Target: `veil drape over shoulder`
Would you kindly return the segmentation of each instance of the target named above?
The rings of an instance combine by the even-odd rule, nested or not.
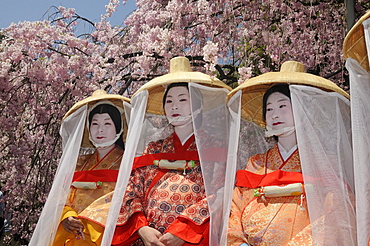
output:
[[[225,181],[224,201],[223,214],[228,215],[230,214],[231,203],[235,184],[235,175],[238,170],[244,170],[249,158],[254,155],[266,152],[271,145],[271,143],[267,142],[264,136],[264,129],[252,122],[245,120],[242,116],[241,104],[242,104],[241,96],[242,91],[240,90],[233,95],[228,101],[229,121],[229,139],[228,148],[227,167]],[[220,245],[226,245],[228,229],[229,216],[225,216],[224,217],[221,241]]]
[[[319,245],[356,245],[356,234],[354,200],[354,184],[351,140],[350,109],[349,99],[335,92],[326,92],[317,88],[291,84],[290,89],[299,152],[300,156],[308,206],[312,229],[312,235]]]
[[[111,245],[112,240],[123,199],[129,179],[132,168],[133,162],[135,156],[135,152],[137,148],[141,131],[146,108],[147,96],[147,91],[143,91],[135,97],[131,99],[131,105],[126,105],[126,110],[128,114],[129,112],[128,133],[126,139],[125,152],[123,156],[117,181],[114,194],[113,194],[111,206],[108,214],[107,223],[103,237],[101,246],[107,246]]]
[[[77,160],[79,155],[79,151],[84,131],[87,112],[87,104],[77,110],[63,121],[60,132],[63,139],[63,152],[54,180],[52,187],[44,207],[29,245],[40,246],[48,246],[52,244],[59,224],[61,216],[69,191],[76,165]]]
[[[358,245],[363,246],[368,245],[370,237],[370,207],[369,203],[370,195],[370,170],[369,166],[370,160],[370,153],[369,149],[370,143],[370,129],[368,125],[370,121],[370,117],[369,113],[370,109],[370,60],[369,56],[370,52],[370,10],[354,25],[345,38],[343,46],[343,52],[346,59],[346,67],[349,71],[350,79],[351,103],[351,108],[353,147],[354,169],[356,197],[357,225],[357,231]]]
[[[227,89],[217,88],[211,88],[206,86],[190,83],[189,88],[191,99],[193,125],[197,147],[201,164],[207,199],[210,215],[210,245],[220,245],[220,240],[222,228],[222,222],[223,218],[228,217],[228,213],[222,213],[225,181],[225,175],[228,169],[226,165],[227,157],[229,135],[228,130],[228,117],[226,103]]]

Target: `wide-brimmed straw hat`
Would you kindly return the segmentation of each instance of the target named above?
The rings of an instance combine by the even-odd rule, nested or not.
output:
[[[88,111],[92,107],[97,103],[104,100],[110,101],[112,103],[118,108],[121,113],[121,116],[123,124],[123,130],[122,137],[124,142],[127,134],[127,122],[124,113],[123,103],[124,101],[130,103],[130,99],[127,98],[117,94],[108,94],[106,91],[102,90],[97,90],[92,93],[92,95],[80,101],[73,105],[71,109],[67,112],[63,118],[63,121],[70,115],[83,106],[87,104],[88,106]],[[84,134],[81,146],[84,147],[93,147],[89,139],[87,126],[86,128],[85,126],[84,133]]]
[[[344,40],[343,47],[343,51],[344,57],[345,59],[349,58],[353,58],[354,59],[368,72],[370,72],[370,68],[369,63],[368,56],[366,48],[366,44],[365,40],[363,23],[366,19],[370,18],[370,11],[369,11],[359,19],[351,29],[346,36]]]
[[[148,102],[147,107],[147,112],[154,114],[164,114],[162,102],[164,93],[167,85],[172,83],[183,82],[189,83],[193,82],[199,84],[211,87],[220,88],[225,88],[231,91],[231,88],[217,78],[213,78],[206,74],[199,72],[192,72],[190,65],[190,61],[185,57],[175,57],[170,60],[170,73],[155,78],[150,81],[142,86],[133,96],[133,97],[141,91],[148,90],[149,94]]]
[[[269,72],[250,79],[244,82],[228,94],[228,100],[238,91],[241,90],[242,94],[241,104],[242,110],[242,116],[245,120],[256,123],[258,125],[264,128],[265,126],[265,121],[262,114],[263,100],[263,96],[268,89],[274,85],[280,83],[292,84],[307,85],[319,88],[325,91],[337,92],[345,97],[349,98],[348,94],[334,83],[322,77],[307,73],[305,71],[304,64],[294,61],[288,61],[282,64],[280,72]]]

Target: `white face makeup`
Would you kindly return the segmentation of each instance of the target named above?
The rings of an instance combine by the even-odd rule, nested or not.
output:
[[[274,92],[268,97],[266,107],[266,123],[269,128],[273,130],[276,130],[288,127],[294,126],[294,121],[292,107],[290,98],[283,94],[279,92]]]
[[[105,113],[101,114],[95,114],[92,118],[90,126],[90,135],[92,140],[98,144],[106,143],[106,142],[114,140],[116,136],[116,129],[114,123],[108,113]]]
[[[171,122],[172,125],[176,127],[185,125],[191,122],[192,118],[190,117],[191,113],[190,104],[190,97],[189,92],[187,88],[183,86],[176,87],[172,87],[168,92],[165,101],[164,109],[166,114],[167,119]],[[188,118],[183,119],[187,116]]]

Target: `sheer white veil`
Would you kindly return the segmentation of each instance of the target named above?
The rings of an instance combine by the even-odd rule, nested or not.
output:
[[[336,92],[327,92],[317,88],[303,85],[290,85],[291,98],[299,152],[300,157],[311,224],[313,238],[318,245],[356,245],[356,233],[354,199],[354,183],[351,138],[350,104],[348,99]]]
[[[202,169],[203,178],[205,186],[206,194],[210,215],[210,245],[221,245],[220,241],[222,230],[222,222],[225,217],[228,217],[228,213],[223,213],[223,204],[224,190],[227,167],[227,157],[229,133],[228,130],[228,114],[226,104],[226,97],[229,91],[224,88],[214,88],[189,82],[189,90],[191,98],[191,103],[193,123],[193,127],[199,156]]]
[[[107,246],[111,245],[112,240],[120,210],[122,205],[123,198],[126,192],[126,188],[129,180],[136,151],[140,138],[143,123],[148,95],[147,91],[143,91],[131,99],[131,104],[125,104],[125,110],[129,116],[127,118],[129,119],[128,126],[128,133],[126,138],[125,149],[120,168],[115,189],[113,194],[112,201],[107,218],[107,222],[101,244],[103,246]]]
[[[369,201],[370,195],[370,170],[369,166],[370,160],[370,153],[369,149],[370,143],[370,129],[368,125],[370,121],[370,69],[368,65],[370,62],[369,53],[370,55],[370,12],[367,12],[356,24],[347,35],[344,44],[344,53],[346,58],[346,68],[348,69],[350,77],[351,103],[352,130],[353,138],[353,147],[354,169],[356,195],[357,227],[357,231],[358,245],[364,246],[368,244],[370,237],[370,205]]]
[[[52,187],[47,199],[32,237],[29,246],[47,246],[52,245],[60,220],[61,216],[69,191],[75,169],[84,130],[87,111],[87,105],[85,105],[66,118],[62,124],[60,132],[63,138],[63,151],[53,183]]]
[[[220,245],[226,245],[227,241],[228,224],[232,198],[235,185],[235,175],[238,170],[244,170],[249,158],[254,155],[266,152],[272,144],[267,142],[264,136],[264,129],[252,122],[246,120],[242,118],[241,103],[242,91],[239,90],[229,99],[227,104],[229,115],[229,139],[228,146],[227,167],[225,181],[223,208],[223,213],[224,215],[222,225],[222,233]]]

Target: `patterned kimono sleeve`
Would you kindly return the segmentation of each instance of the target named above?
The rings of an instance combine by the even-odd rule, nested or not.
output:
[[[144,226],[148,226],[148,222],[146,218],[144,213],[143,202],[144,197],[143,184],[143,174],[145,167],[141,167],[143,168],[138,168],[132,171],[123,201],[112,243],[112,245],[119,245],[122,243],[134,242],[135,240],[139,238],[137,230]]]
[[[230,246],[238,246],[244,243],[248,242],[245,234],[242,227],[242,213],[245,207],[246,202],[245,199],[243,190],[245,190],[245,188],[237,187],[235,187],[231,206],[231,210],[228,227],[228,240],[227,245]]]
[[[193,244],[202,245],[208,245],[209,231],[209,216],[207,208],[207,203],[206,199],[204,199],[187,208],[182,215],[178,216],[175,221],[171,224],[166,232],[168,232],[180,238],[186,242]],[[189,218],[187,215],[188,214],[198,210],[200,210],[200,214],[203,214],[205,218],[201,224],[197,223]]]

